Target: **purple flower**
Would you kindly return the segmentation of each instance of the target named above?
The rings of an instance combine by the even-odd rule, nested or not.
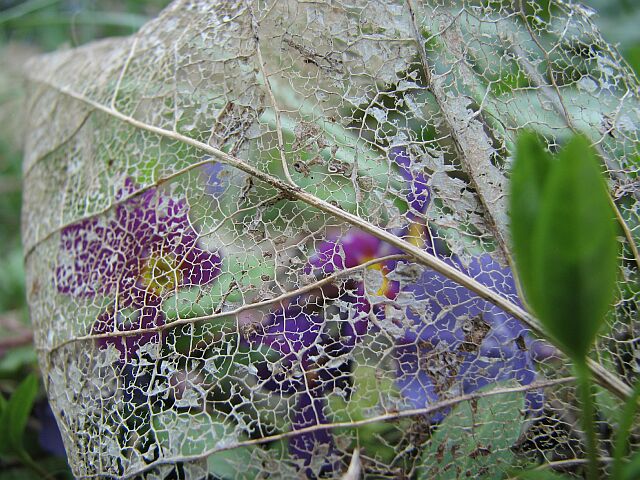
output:
[[[228,166],[220,162],[212,162],[201,168],[205,178],[205,192],[217,198],[222,196],[228,187],[228,180],[227,178],[230,174]]]
[[[312,272],[321,277],[346,269],[358,266],[368,261],[385,256],[402,253],[400,250],[375,237],[356,228],[352,228],[341,237],[335,236],[320,243],[306,268],[307,274]],[[367,268],[380,271],[382,275],[382,284],[376,294],[393,300],[398,292],[399,284],[387,278],[387,274],[394,269],[397,262],[393,260],[376,263],[369,266]],[[362,311],[368,311],[372,309],[366,298],[363,282],[358,282],[347,285],[355,292],[354,300]],[[342,295],[343,292],[335,292],[325,291],[325,297],[329,298]]]
[[[467,394],[492,383],[514,379],[524,386],[532,383],[536,376],[533,360],[540,344],[532,340],[521,323],[494,305],[482,299],[472,292],[432,270],[426,270],[416,283],[404,287],[403,292],[414,294],[415,302],[406,312],[413,326],[406,329],[404,337],[397,343],[395,355],[397,362],[397,386],[413,408],[424,408],[437,401],[453,395]],[[473,259],[468,268],[464,268],[457,259],[448,262],[488,288],[519,304],[513,276],[509,268],[502,267],[486,253]],[[526,395],[528,410],[535,411],[542,408],[543,398],[541,392],[533,391]],[[442,411],[432,417],[433,422],[441,420],[446,413]]]
[[[373,259],[391,254],[402,253],[397,249],[369,234],[353,228],[340,238],[335,237],[325,240],[318,245],[314,254],[309,261],[311,269],[318,273],[329,275],[341,270],[354,267]]]
[[[408,309],[407,316],[411,323],[397,344],[395,351],[397,363],[397,384],[402,394],[414,408],[423,408],[449,395],[472,392],[490,383],[513,379],[524,385],[531,384],[536,376],[532,360],[548,354],[548,346],[542,341],[533,342],[525,328],[515,319],[497,307],[483,300],[472,292],[432,270],[426,270],[415,284],[405,286],[404,292],[415,295],[416,303]],[[425,223],[421,218],[428,207],[431,195],[426,174],[412,168],[412,161],[404,148],[392,148],[390,155],[407,184],[408,219],[412,222],[399,235],[432,254],[440,256],[448,263],[492,290],[520,305],[510,268],[502,267],[487,254],[477,256],[466,269],[457,257],[448,259],[436,251]],[[358,230],[351,230],[340,240],[329,240],[321,243],[311,260],[308,270],[327,275],[339,270],[356,266],[370,259],[399,252],[394,248],[374,237]],[[389,299],[395,299],[398,293],[398,284],[387,279],[387,274],[395,268],[397,262],[389,262],[377,267],[382,270],[385,288],[383,292]],[[542,392],[529,392],[526,397],[530,412],[542,407]],[[362,285],[357,285],[355,299],[369,310],[369,305],[364,296]],[[440,412],[433,417],[434,422],[442,419],[446,412]],[[383,310],[374,308],[377,315],[384,314]]]
[[[251,346],[267,345],[280,356],[276,363],[261,362],[257,367],[262,388],[284,395],[295,396],[295,405],[291,412],[291,422],[293,430],[327,423],[324,396],[338,388],[349,388],[351,367],[347,356],[364,337],[369,329],[369,313],[373,310],[365,295],[363,282],[351,282],[339,289],[333,287],[325,288],[317,301],[312,297],[297,297],[291,304],[271,314],[261,331],[249,337],[248,341]],[[351,268],[370,260],[401,252],[386,243],[357,229],[351,229],[340,238],[336,236],[320,243],[305,270],[320,276],[325,276],[346,268]],[[307,477],[311,478],[334,471],[339,467],[331,454],[336,450],[329,429],[322,429],[293,436],[289,443],[290,453],[302,461]],[[387,279],[386,275],[395,268],[396,260],[373,264],[367,268],[381,271],[383,281],[377,294],[392,299],[397,295],[399,283]],[[354,308],[349,312],[340,312],[341,317],[336,326],[326,321],[322,313],[326,300],[338,298]],[[311,466],[313,457],[325,458],[319,473],[312,471]],[[374,307],[373,312],[377,315],[382,315],[382,310]]]
[[[410,209],[410,214],[413,216],[424,213],[430,201],[430,191],[428,185],[428,176],[423,172],[412,170],[412,160],[404,147],[393,147],[389,154],[389,158],[396,164],[401,175],[407,183],[408,192],[405,198]]]
[[[313,273],[320,278],[345,269],[352,268],[377,258],[404,253],[399,249],[371,235],[353,227],[342,235],[330,234],[327,239],[317,245],[314,253],[305,269],[305,273]],[[411,161],[404,148],[396,147],[391,149],[390,159],[395,162],[402,177],[406,180],[409,190],[407,200],[412,211],[410,218],[415,218],[415,214],[423,212],[428,205],[430,194],[427,177],[424,173],[412,171]],[[330,287],[323,290],[324,298],[338,298],[355,303],[361,313],[373,311],[377,316],[383,316],[383,309],[376,304],[372,309],[367,299],[362,282],[346,284],[352,291],[352,295],[347,295]],[[374,263],[366,268],[381,271],[382,283],[376,294],[394,300],[399,292],[399,283],[390,279],[386,276],[396,268],[397,260]],[[402,231],[397,233],[413,243],[431,244],[427,231],[421,224],[413,223]],[[366,316],[360,329],[366,332],[368,320]]]
[[[273,392],[294,397],[295,403],[290,412],[290,419],[293,430],[329,423],[325,413],[325,395],[336,390],[349,388],[351,366],[347,355],[353,348],[357,339],[365,333],[362,329],[368,325],[361,319],[342,319],[334,325],[324,319],[318,307],[311,302],[309,297],[298,297],[290,305],[271,314],[265,326],[260,326],[261,330],[251,335],[247,340],[252,349],[267,346],[280,357],[276,362],[259,362],[257,369],[261,387]],[[328,429],[320,429],[290,437],[289,448],[292,456],[301,460],[306,475],[310,478],[335,471],[338,467],[333,438]],[[312,459],[324,458],[319,471],[312,470]]]
[[[527,331],[517,320],[494,305],[482,299],[472,292],[432,270],[426,270],[418,281],[404,287],[404,292],[413,294],[417,303],[407,310],[407,317],[413,322],[396,346],[397,372],[397,386],[413,408],[423,408],[449,395],[467,394],[492,383],[513,379],[524,385],[532,383],[536,378],[533,362],[548,353],[548,346],[542,341],[532,341]],[[404,149],[394,148],[390,154],[398,166],[401,174],[411,185],[407,199],[410,208],[409,217],[415,221],[408,229],[412,239],[423,239],[420,246],[431,253],[443,257],[435,249],[423,220],[417,215],[425,212],[431,199],[426,174],[412,171],[410,158]],[[486,253],[472,259],[470,265],[465,268],[456,256],[442,259],[491,290],[520,305],[512,272],[508,267],[502,267]],[[527,404],[530,412],[542,408],[542,393],[534,391],[527,394]],[[441,411],[432,416],[433,421],[440,421],[447,412]]]
[[[308,433],[292,436],[289,442],[289,447],[290,451],[295,458],[303,459],[306,466],[310,465],[312,457],[321,455],[326,458],[333,453],[334,449],[333,439],[329,429],[320,429]],[[292,427],[295,430],[329,423],[324,411],[326,405],[324,399],[317,397],[303,391],[299,396],[295,408],[295,414],[293,418]],[[335,461],[328,460],[321,468],[321,473],[329,473],[338,469]],[[316,475],[307,468],[307,477],[313,477]]]
[[[61,236],[61,249],[56,276],[58,292],[74,297],[108,296],[113,298],[113,303],[98,316],[92,328],[94,334],[154,328],[163,325],[165,321],[160,305],[165,297],[174,293],[178,288],[208,284],[219,274],[221,261],[218,253],[203,250],[198,243],[198,235],[189,221],[187,200],[174,200],[161,194],[158,189],[154,188],[125,200],[116,207],[112,218],[106,221],[96,218],[84,220],[63,229]],[[143,333],[138,335],[97,340],[100,349],[112,345],[119,350],[122,362],[132,357],[143,344],[159,341],[159,333]],[[115,199],[120,200],[136,191],[134,183],[128,178],[124,186]]]
[[[57,457],[65,457],[66,453],[61,434],[54,415],[48,402],[46,399],[36,403],[34,410],[34,416],[39,422],[38,441],[41,448],[48,453]]]

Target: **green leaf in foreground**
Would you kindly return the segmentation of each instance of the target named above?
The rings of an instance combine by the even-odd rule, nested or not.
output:
[[[511,448],[519,436],[521,429],[521,420],[524,407],[524,397],[521,391],[487,396],[460,404],[447,416],[431,439],[422,457],[422,466],[418,479],[492,478],[501,478],[502,474],[511,468],[514,457]]]
[[[587,139],[576,135],[559,154],[557,163],[552,167],[543,195],[533,237],[532,253],[533,257],[532,281],[534,294],[531,299],[535,310],[551,335],[564,346],[574,359],[584,358],[604,321],[604,317],[613,300],[617,268],[617,244],[615,233],[614,213],[611,208],[607,189],[601,174],[596,156]]]
[[[541,167],[540,157],[545,159],[544,148],[528,134],[518,141],[518,156],[513,175],[512,194],[512,233],[520,277],[527,297],[548,333],[573,360],[581,396],[589,462],[588,479],[597,478],[597,441],[593,425],[593,397],[589,371],[586,366],[587,354],[605,320],[605,315],[613,300],[617,269],[617,249],[615,217],[606,185],[602,177],[596,154],[586,137],[575,135],[558,156],[556,162],[544,160]]]
[[[595,153],[588,140],[581,136],[575,136],[559,154],[555,162],[534,133],[526,133],[519,138],[512,178],[511,207],[511,228],[518,271],[526,296],[547,330],[574,358],[583,358],[594,340],[613,298],[617,267],[614,213]]]
[[[621,478],[621,480],[635,480],[640,478],[640,453],[636,453],[628,464],[625,465]]]
[[[11,454],[19,454],[24,450],[23,443],[24,430],[38,390],[38,381],[36,375],[29,375],[16,389],[2,410],[2,414],[0,418],[0,428],[2,432],[0,436],[0,454],[4,455]]]
[[[0,375],[10,375],[26,365],[35,364],[37,360],[36,354],[33,345],[29,345],[23,347],[13,348],[5,353],[5,354],[0,360]]]
[[[532,298],[536,294],[533,290],[532,273],[535,263],[532,253],[532,242],[543,196],[543,191],[552,166],[552,157],[545,149],[539,137],[534,132],[527,132],[518,137],[516,159],[512,172],[511,181],[511,231],[519,275],[528,297]]]

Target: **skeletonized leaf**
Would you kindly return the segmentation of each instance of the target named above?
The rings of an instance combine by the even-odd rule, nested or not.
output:
[[[615,395],[624,397],[636,369],[631,359],[639,326],[628,314],[637,310],[637,164],[638,84],[613,47],[603,41],[582,7],[553,0],[543,13],[530,1],[521,12],[512,2],[356,0],[350,2],[178,0],[132,37],[107,40],[34,59],[29,64],[28,129],[26,138],[23,236],[30,308],[43,378],[76,476],[230,478],[248,475],[276,478],[341,478],[355,449],[359,448],[363,478],[400,478],[414,473],[437,425],[468,407],[472,393],[512,379],[524,406],[515,456],[564,460],[581,434],[558,413],[573,399],[571,373],[562,354],[543,339],[540,322],[522,309],[512,274],[507,204],[508,181],[516,137],[523,130],[536,130],[551,150],[579,129],[598,145],[625,230],[618,288],[620,301],[611,319],[616,337],[599,337],[591,367],[597,380]]]
[[[482,397],[456,407],[442,423],[431,439],[429,448],[425,451],[422,458],[423,462],[419,478],[460,479],[471,477],[482,478],[496,478],[498,472],[506,472],[511,467],[513,459],[512,447],[520,435],[521,424],[520,419],[524,406],[523,396],[517,393],[506,393],[490,397]]]

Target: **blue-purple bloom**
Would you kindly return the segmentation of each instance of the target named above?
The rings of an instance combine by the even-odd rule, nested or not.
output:
[[[325,396],[339,388],[348,390],[351,366],[346,356],[354,347],[358,339],[364,335],[367,323],[361,319],[343,319],[338,332],[329,332],[329,325],[315,304],[308,303],[311,297],[298,297],[289,305],[271,314],[265,325],[247,339],[249,345],[255,348],[266,346],[280,355],[279,361],[272,363],[265,361],[256,365],[261,388],[295,398],[295,403],[289,415],[293,431],[308,427],[327,424]],[[328,429],[318,429],[293,436],[289,442],[289,448],[293,457],[301,460],[307,477],[311,478],[334,471],[337,467],[333,438]],[[313,458],[325,458],[319,471],[313,471],[311,464]]]
[[[205,178],[205,184],[204,188],[205,192],[214,197],[218,198],[222,196],[228,187],[229,167],[221,162],[213,161],[201,168]]]
[[[423,214],[426,210],[431,198],[430,191],[428,184],[428,177],[424,172],[411,170],[412,162],[405,148],[399,147],[395,147],[390,150],[389,156],[390,160],[396,164],[401,175],[406,182],[408,190],[405,200],[409,207],[410,218],[418,214]]]
[[[208,284],[220,273],[220,260],[219,254],[202,249],[198,243],[198,234],[193,228],[188,217],[188,205],[185,199],[175,200],[161,194],[156,187],[125,200],[115,208],[114,217],[106,222],[98,218],[89,218],[62,229],[59,263],[56,274],[58,292],[75,297],[113,296],[113,304],[99,315],[91,330],[95,334],[153,328],[163,325],[165,320],[160,308],[163,298],[174,293],[177,288]],[[150,342],[159,342],[159,333],[143,333],[138,335],[97,340],[100,349],[112,344],[118,350],[122,361],[132,358],[141,346]],[[127,179],[125,186],[118,194],[116,200],[120,200],[136,191],[133,181]]]
[[[62,437],[54,415],[47,399],[36,402],[34,409],[34,416],[39,421],[38,442],[41,448],[48,453],[54,456],[65,458],[66,452]]]
[[[404,336],[397,344],[395,356],[397,360],[397,384],[403,396],[413,408],[424,408],[449,396],[467,394],[492,383],[514,379],[523,386],[532,383],[536,377],[533,361],[540,342],[533,341],[522,324],[499,308],[433,270],[426,269],[416,283],[405,286],[403,291],[416,297],[414,307],[406,310],[412,326],[406,329]],[[513,275],[508,267],[502,267],[486,253],[474,258],[466,269],[457,259],[448,262],[480,283],[519,305]],[[542,408],[543,397],[540,391],[531,391],[526,396],[528,411],[535,412]],[[440,421],[447,412],[441,411],[432,416],[433,421]]]
[[[522,386],[532,383],[536,376],[533,361],[549,352],[544,342],[532,340],[520,322],[499,308],[462,286],[431,269],[426,269],[417,281],[404,287],[403,292],[414,295],[416,302],[405,312],[412,324],[397,343],[396,356],[398,365],[396,382],[404,398],[415,408],[424,408],[450,395],[468,394],[491,383],[516,379]],[[439,254],[432,241],[426,224],[419,214],[424,214],[429,204],[430,196],[427,176],[423,173],[412,172],[410,158],[405,149],[393,148],[391,156],[399,167],[400,173],[411,186],[407,199],[410,219],[414,220],[407,230],[413,243],[418,239],[421,247],[490,289],[516,304],[520,305],[513,274],[508,267],[503,267],[487,253],[473,258],[466,268],[457,256],[446,258]],[[540,391],[532,391],[527,394],[527,407],[530,412],[542,409],[543,397]],[[447,412],[441,411],[432,416],[433,421],[440,421]]]

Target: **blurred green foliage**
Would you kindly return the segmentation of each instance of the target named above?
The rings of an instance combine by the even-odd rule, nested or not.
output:
[[[168,3],[167,0],[0,0],[0,25],[3,41],[24,42],[36,45],[42,50],[49,51],[64,45],[75,46],[100,38],[131,34]]]
[[[594,17],[594,21],[601,31],[605,40],[613,44],[617,44],[626,61],[633,67],[637,75],[640,75],[640,27],[640,1],[636,0],[581,0],[583,4],[593,8],[597,13]]]
[[[617,270],[617,249],[615,217],[595,152],[588,139],[580,135],[575,136],[560,151],[554,161],[533,133],[524,132],[519,138],[511,185],[511,228],[517,264],[523,289],[530,304],[547,331],[564,349],[576,363],[581,363],[586,357],[604,321],[613,299]]]
[[[598,477],[597,444],[594,425],[593,398],[590,373],[586,360],[613,300],[617,271],[617,255],[616,226],[608,192],[595,151],[587,138],[576,134],[553,159],[533,132],[525,132],[519,137],[511,184],[511,229],[519,276],[526,297],[545,329],[573,361],[582,401],[581,414],[587,439],[589,462],[588,479],[593,480]]]

